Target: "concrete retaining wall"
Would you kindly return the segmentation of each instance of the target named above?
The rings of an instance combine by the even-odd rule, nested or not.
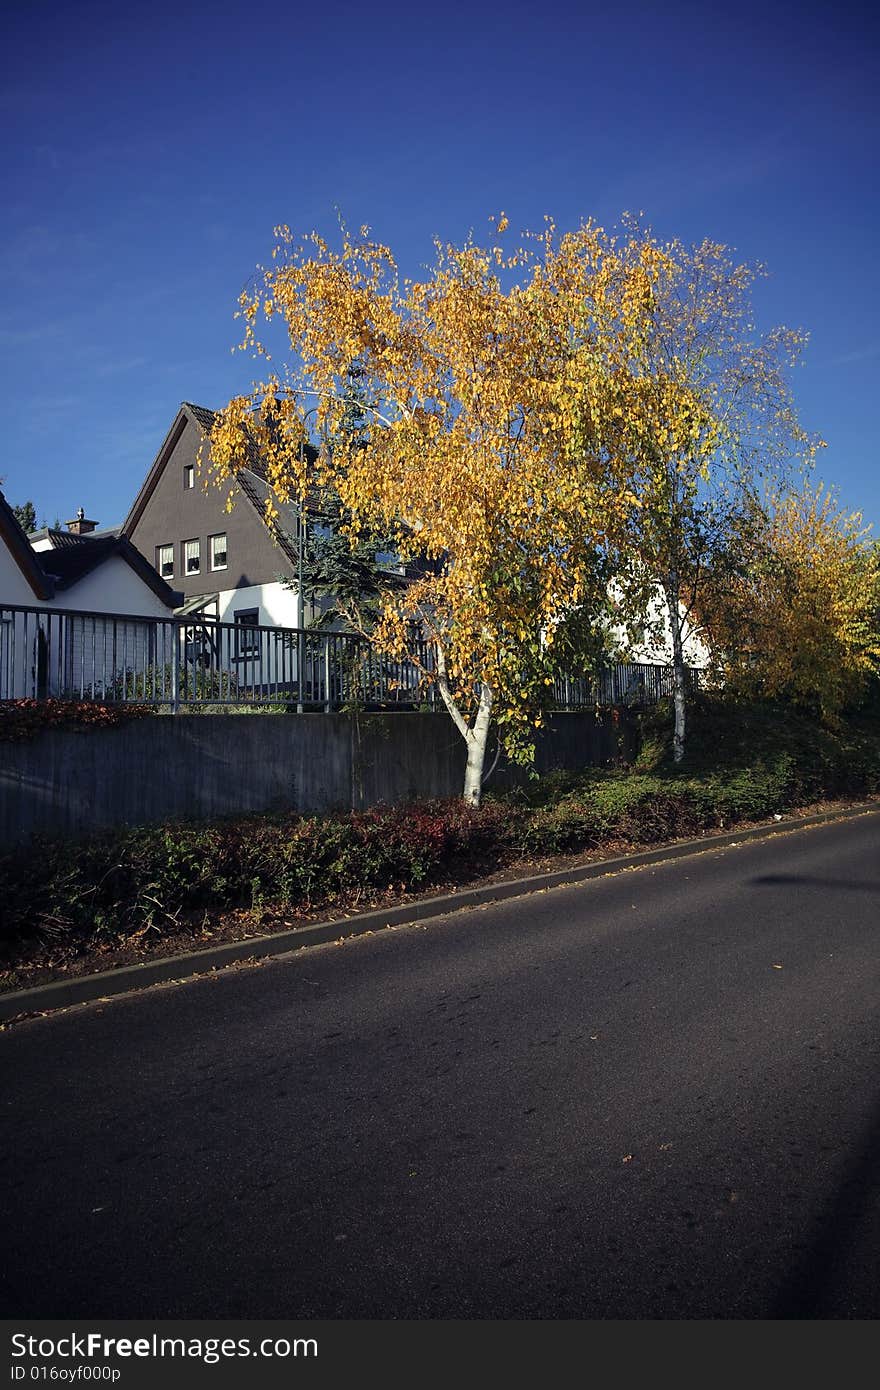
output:
[[[349,714],[313,714],[278,716],[216,715],[145,718],[116,728],[48,729],[29,742],[0,744],[0,841],[7,845],[35,833],[80,834],[100,828],[190,818],[204,819],[283,808],[308,813],[461,794],[465,757],[464,743],[445,713]],[[635,731],[624,715],[604,714],[599,721],[593,714],[557,714],[541,735],[537,751],[537,771],[604,765],[632,755]],[[501,766],[489,785],[510,787],[524,778],[521,769]]]

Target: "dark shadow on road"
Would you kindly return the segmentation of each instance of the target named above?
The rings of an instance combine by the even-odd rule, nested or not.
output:
[[[875,1318],[880,1307],[880,1112],[878,1108],[859,1155],[818,1219],[811,1244],[803,1254],[778,1292],[769,1317],[781,1319],[848,1318]],[[860,1269],[863,1278],[853,1279],[855,1266]]]
[[[880,881],[873,881],[843,880],[801,875],[763,875],[750,880],[751,885],[773,886],[786,885],[818,887],[856,891],[880,892]]]

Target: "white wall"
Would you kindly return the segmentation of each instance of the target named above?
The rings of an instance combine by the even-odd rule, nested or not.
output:
[[[671,665],[673,657],[672,639],[667,604],[659,585],[649,604],[642,640],[630,643],[624,625],[612,625],[609,632],[610,642],[619,648],[623,659],[636,663]],[[703,669],[709,665],[710,654],[698,631],[685,622],[683,640],[685,663],[692,668]],[[614,584],[610,590],[614,596]]]
[[[627,659],[633,662],[666,665],[671,664],[673,657],[672,638],[668,610],[665,598],[659,591],[649,605],[644,640],[627,647]],[[699,634],[686,622],[683,633],[684,662],[690,667],[704,669],[709,665],[709,651]],[[616,628],[614,637],[626,645],[625,633],[622,628]]]
[[[277,581],[229,590],[220,591],[219,596],[220,621],[233,623],[236,611],[259,609],[259,625],[283,627],[300,627],[300,613],[299,596],[295,591],[287,588]]]
[[[72,611],[53,611],[44,603],[30,612],[16,612],[0,607],[0,699],[25,698],[118,698],[124,678],[127,683],[150,676],[166,649],[170,652],[168,639],[163,643],[163,630],[152,620],[107,615],[84,616]]]
[[[71,619],[63,638],[63,663],[53,664],[51,675],[53,694],[103,694],[112,676],[126,673],[129,680],[148,685],[152,682],[156,668],[162,669],[170,655],[170,633],[149,623],[119,622],[114,616],[170,619],[172,612],[121,556],[111,556],[79,581],[55,596],[51,607],[113,616],[114,620]],[[51,569],[51,560],[46,560],[46,567]]]
[[[36,619],[30,619],[28,629],[24,623],[24,615],[3,612],[3,604],[41,607],[41,601],[35,594],[3,539],[0,539],[0,699],[21,698],[29,695],[34,666],[33,654],[36,640]]]
[[[41,602],[35,594],[6,545],[4,540],[0,538],[0,699],[21,698],[29,696],[34,664],[33,651],[36,638],[36,620],[32,617],[26,630],[23,615],[13,616],[11,612],[3,613],[3,604],[41,607]]]
[[[58,593],[50,602],[49,606],[91,612],[110,613],[149,617],[171,617],[171,611],[154,592],[135,572],[121,556],[113,555],[70,587]],[[51,560],[45,560],[44,567],[51,572]]]
[[[0,604],[5,603],[24,605],[39,605],[41,601],[37,597],[9,550],[4,540],[0,539]]]

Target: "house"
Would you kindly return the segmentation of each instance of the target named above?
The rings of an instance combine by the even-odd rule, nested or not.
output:
[[[264,507],[270,493],[256,452],[238,473],[232,487],[232,509],[226,510],[227,493],[200,475],[200,464],[214,420],[213,410],[183,402],[122,527],[122,535],[150,559],[158,575],[183,593],[183,613],[198,613],[238,625],[261,625],[284,628],[300,627],[313,616],[306,607],[305,615],[296,584],[299,556],[299,508],[272,500],[279,514],[273,531],[266,526]]]
[[[160,626],[156,620],[170,618],[181,599],[125,537],[112,531],[101,533],[80,513],[65,533],[54,527],[30,543],[0,492],[0,699],[108,693],[108,682],[138,672],[140,679],[156,665]]]
[[[41,568],[51,583],[51,606],[83,612],[159,618],[169,618],[181,601],[182,595],[171,587],[127,538],[115,531],[95,532],[86,539],[73,533],[52,533],[52,546],[40,550],[30,541]],[[64,543],[65,536],[74,543]]]

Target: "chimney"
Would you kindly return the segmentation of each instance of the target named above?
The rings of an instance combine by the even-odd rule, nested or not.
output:
[[[80,507],[74,520],[70,520],[65,523],[69,531],[74,535],[81,536],[88,534],[96,529],[98,522],[86,519],[84,509]]]

